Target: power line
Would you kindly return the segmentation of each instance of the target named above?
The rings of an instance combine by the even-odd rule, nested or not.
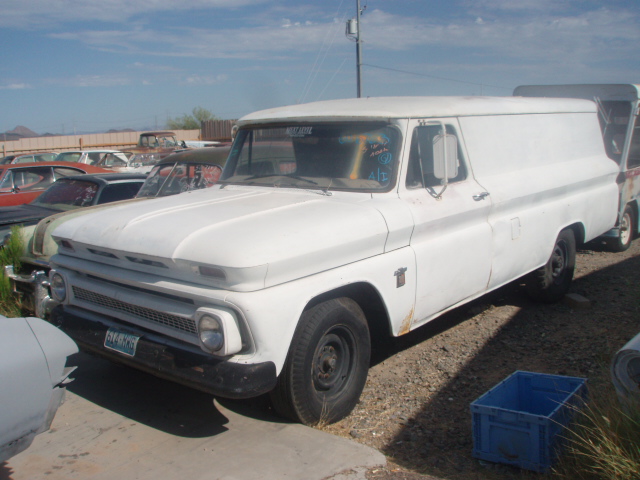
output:
[[[344,58],[342,63],[334,73],[330,80],[327,82],[324,88],[320,94],[319,94],[317,99],[320,100],[328,87],[332,82],[335,77],[339,72],[342,68],[347,59],[348,58]]]
[[[336,22],[333,28],[326,31],[322,46],[320,48],[306,82],[301,96],[299,101],[304,102],[309,92],[313,82],[314,82],[327,55],[336,38],[338,29],[342,22]],[[344,0],[341,0],[340,4],[337,9],[334,18],[338,16]],[[326,46],[330,35],[333,35],[328,46]],[[346,13],[342,16],[344,21]],[[321,54],[322,56],[322,60],[320,60]]]
[[[510,91],[513,90],[510,88],[474,82],[465,81],[432,75],[422,74],[420,73],[391,68],[378,66],[369,64],[365,64],[361,64],[368,67],[408,74],[423,77],[436,79],[441,80],[454,82],[464,84],[477,86],[484,87],[488,87]]]

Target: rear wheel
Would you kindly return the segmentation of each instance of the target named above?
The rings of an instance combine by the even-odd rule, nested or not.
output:
[[[607,241],[607,245],[612,252],[622,252],[627,250],[631,245],[636,229],[632,206],[627,205],[620,220],[619,229],[619,233],[617,237],[608,239]]]
[[[576,244],[574,232],[569,229],[561,231],[557,238],[553,251],[547,263],[543,266],[532,272],[527,276],[525,281],[528,294],[534,299],[546,303],[551,303],[562,299],[569,289],[573,276],[575,266]]]
[[[308,425],[320,423],[333,423],[347,416],[357,403],[365,383],[369,367],[370,347],[369,331],[364,314],[356,302],[347,298],[339,298],[320,303],[303,314],[293,339],[287,359],[271,397],[274,408],[281,415]]]

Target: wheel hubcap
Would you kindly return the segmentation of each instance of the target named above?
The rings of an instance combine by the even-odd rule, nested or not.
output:
[[[335,328],[323,336],[316,350],[313,366],[313,379],[316,390],[325,392],[332,391],[338,391],[347,382],[352,363],[353,343],[351,335],[348,330],[340,328]]]
[[[625,213],[622,218],[620,223],[619,232],[620,240],[623,245],[626,245],[629,240],[631,235],[630,226],[630,216]]]
[[[551,271],[554,281],[560,279],[564,273],[566,264],[567,252],[567,248],[564,242],[559,242],[555,247],[551,261]]]

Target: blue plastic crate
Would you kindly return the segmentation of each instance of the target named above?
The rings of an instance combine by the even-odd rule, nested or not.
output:
[[[586,396],[586,379],[521,371],[517,371],[471,403],[474,443],[473,456],[480,459],[512,465],[525,469],[543,472],[547,470],[557,458],[557,450],[561,444],[559,434],[569,421]]]

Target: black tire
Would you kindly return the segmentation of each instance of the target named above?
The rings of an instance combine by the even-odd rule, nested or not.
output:
[[[627,205],[620,220],[619,231],[619,235],[614,238],[608,238],[606,242],[610,251],[615,252],[621,252],[626,251],[630,247],[636,231],[636,227],[632,206]]]
[[[367,378],[370,358],[370,336],[365,316],[357,303],[348,298],[339,298],[322,302],[303,313],[293,338],[286,361],[275,388],[271,393],[272,405],[279,414],[290,419],[309,425],[321,423],[333,423],[347,416],[357,403]]]
[[[569,290],[573,275],[575,266],[576,246],[575,234],[571,229],[561,231],[557,238],[551,255],[547,263],[541,267],[527,275],[525,281],[528,294],[535,300],[545,303],[552,303],[561,300]]]

